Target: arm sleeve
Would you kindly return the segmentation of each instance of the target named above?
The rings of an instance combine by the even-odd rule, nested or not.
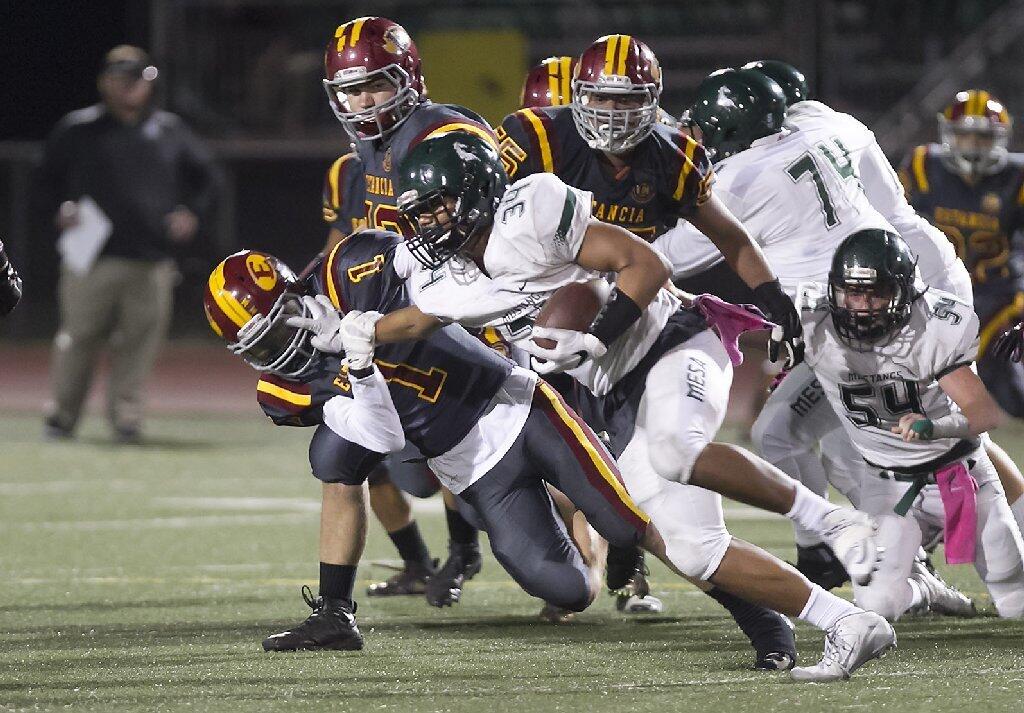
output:
[[[375,365],[370,375],[361,379],[350,376],[349,381],[352,387],[352,398],[334,397],[326,403],[323,410],[324,422],[334,433],[347,440],[379,453],[387,453],[401,450],[405,445],[404,432],[386,382]]]
[[[547,136],[547,129],[538,115],[530,110],[520,110],[507,116],[497,130],[500,156],[509,178],[513,181],[547,170],[543,165],[543,150],[546,145],[550,157],[550,143]]]
[[[674,131],[672,138],[678,155],[675,162],[677,169],[668,172],[669,182],[667,189],[680,217],[692,215],[694,211],[708,199],[714,179],[714,171],[710,160],[703,146],[691,137],[679,131]]]
[[[323,219],[328,224],[346,235],[366,226],[365,207],[365,184],[362,178],[363,174],[361,161],[354,152],[343,155],[335,160],[326,172],[322,196]]]
[[[591,217],[592,194],[569,186],[553,174],[545,173],[532,177],[530,204],[527,208],[533,219],[533,232],[542,249],[544,263],[553,266],[559,266],[569,262],[574,262],[582,246]]]
[[[178,119],[178,130],[183,149],[182,156],[182,166],[186,180],[187,194],[181,202],[200,217],[207,216],[222,183],[220,171],[211,153],[204,143]]]

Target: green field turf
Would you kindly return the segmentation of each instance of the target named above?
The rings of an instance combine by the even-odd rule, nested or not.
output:
[[[999,621],[971,569],[942,567],[944,574],[978,599],[985,615],[969,621],[926,617],[898,624],[899,649],[843,684],[792,684],[785,675],[748,671],[752,656],[744,639],[717,605],[655,566],[652,581],[667,613],[653,618],[628,618],[615,613],[610,600],[600,600],[573,625],[554,627],[534,620],[540,605],[519,590],[491,558],[454,610],[434,611],[417,599],[381,601],[360,597],[359,621],[368,643],[363,653],[265,654],[260,639],[302,619],[308,612],[298,592],[304,582],[316,587],[317,484],[308,474],[304,453],[309,430],[273,428],[257,417],[156,419],[149,430],[157,440],[146,447],[112,448],[94,419],[74,444],[42,444],[37,417],[4,416],[0,426],[0,710],[83,708],[102,710],[233,710],[298,709],[372,711],[712,711],[769,713],[777,710],[1024,711],[1024,623]],[[733,532],[792,558],[789,524],[736,508],[729,519]],[[443,518],[435,507],[419,514],[434,552],[444,550]],[[818,660],[822,637],[810,627],[798,625],[803,663]],[[376,525],[371,531],[367,560],[393,558],[390,544]],[[1024,458],[1024,428],[1001,438]],[[360,587],[387,571],[366,565],[360,569]]]

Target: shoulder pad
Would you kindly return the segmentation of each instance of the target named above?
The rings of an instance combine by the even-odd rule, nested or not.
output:
[[[427,103],[417,108],[407,121],[415,121],[416,131],[408,145],[409,151],[422,141],[456,131],[462,131],[476,135],[490,143],[498,151],[498,144],[493,130],[482,118],[474,119],[475,114],[463,108],[452,105]]]

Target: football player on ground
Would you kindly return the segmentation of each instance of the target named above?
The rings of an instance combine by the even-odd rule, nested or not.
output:
[[[792,672],[800,681],[842,678],[895,644],[895,634],[883,620],[808,583],[799,573],[755,546],[734,539],[723,526],[709,527],[708,518],[722,523],[720,502],[674,496],[679,484],[696,485],[781,514],[820,531],[858,580],[868,582],[877,560],[872,521],[863,514],[834,506],[740,448],[709,442],[722,419],[732,370],[727,350],[697,311],[682,308],[677,298],[663,288],[668,272],[659,253],[624,229],[590,218],[591,194],[568,186],[552,174],[538,174],[509,185],[500,160],[488,143],[469,135],[450,135],[423,142],[408,156],[400,177],[400,206],[419,231],[400,246],[395,259],[396,272],[407,279],[414,306],[380,317],[348,311],[339,329],[356,329],[378,344],[425,337],[454,320],[475,327],[492,326],[516,341],[531,335],[531,323],[546,300],[560,287],[614,271],[618,282],[589,332],[535,327],[532,336],[558,340],[553,350],[523,341],[517,342],[536,357],[533,368],[547,372],[567,371],[588,389],[580,398],[592,419],[607,427],[613,452],[621,453],[623,477],[635,501],[652,517],[666,543],[666,560],[676,571],[827,630],[826,655],[821,665]],[[717,308],[737,320],[734,307]]]
[[[434,332],[426,340],[376,347],[357,325],[382,311],[395,310],[409,304],[405,288],[392,266],[400,235],[364,230],[340,242],[304,285],[281,261],[265,253],[244,250],[223,260],[211,274],[203,304],[212,329],[228,343],[228,348],[262,373],[257,389],[258,401],[276,425],[316,427],[308,450],[313,475],[322,481],[319,596],[315,600],[304,586],[302,594],[314,612],[296,627],[264,639],[264,650],[361,649],[364,641],[354,619],[353,583],[365,540],[366,523],[363,484],[387,453],[402,450],[407,439],[423,453],[439,478],[465,501],[485,524],[495,557],[527,592],[563,609],[582,612],[595,598],[602,586],[603,552],[586,562],[555,515],[545,484],[550,483],[571,500],[604,539],[624,547],[640,544],[664,559],[664,541],[627,494],[613,460],[593,432],[551,387],[453,324]],[[357,326],[341,330],[341,314],[351,310]]]
[[[1002,422],[1004,415],[970,365],[978,348],[978,320],[970,305],[953,295],[915,282],[915,257],[896,233],[869,228],[849,235],[836,250],[827,282],[802,284],[798,299],[806,334],[806,362],[813,368],[833,408],[844,416],[842,423],[870,471],[860,485],[860,507],[880,519],[879,541],[886,551],[880,568],[868,586],[853,584],[857,603],[892,620],[914,608],[936,609],[932,581],[911,576],[915,555],[924,539],[944,533],[947,563],[973,563],[1002,617],[1024,617],[1024,544],[994,469],[981,443],[980,435]],[[949,600],[939,606],[960,610],[965,601]]]
[[[1024,226],[1024,155],[1007,152],[1012,121],[1004,105],[986,90],[960,91],[938,117],[939,143],[915,147],[899,171],[912,207],[943,231],[969,268],[974,288],[974,307],[981,321],[978,374],[1004,410],[1016,417],[1024,417],[1024,369],[1007,369],[1000,359],[989,357],[989,347],[995,337],[1024,318],[1024,267],[1020,233]]]
[[[581,54],[574,71],[569,105],[521,109],[505,118],[499,131],[501,161],[512,181],[541,172],[550,172],[575,188],[588,191],[593,218],[618,225],[649,241],[685,216],[717,238],[735,266],[746,259],[738,256],[750,245],[741,229],[723,211],[710,190],[712,171],[701,146],[680,131],[659,121],[662,74],[658,59],[646,44],[629,35],[610,35],[597,40]],[[790,630],[779,614],[737,599],[726,592],[714,588],[708,593],[731,612],[751,638],[759,653],[793,648]],[[778,309],[789,309],[768,272],[757,272],[756,260],[743,265],[750,271],[745,275],[758,290],[757,303],[780,324],[790,324],[786,336],[792,339],[792,316]],[[673,487],[673,497],[695,499],[685,506],[706,512],[700,524],[713,532],[724,531],[720,502],[715,494],[695,488]],[[618,569],[609,564],[609,574]],[[608,581],[611,588],[621,583]]]
[[[331,227],[326,252],[352,231],[363,227],[407,233],[409,228],[398,214],[394,190],[395,171],[410,148],[426,138],[454,131],[470,132],[493,142],[493,132],[484,120],[465,107],[429,102],[417,47],[403,27],[383,17],[362,17],[340,25],[326,46],[324,87],[331,107],[352,142],[353,150],[337,159],[326,175],[324,195],[324,217]],[[404,463],[406,456],[391,457],[370,479],[373,509],[397,545],[405,563],[403,570],[384,583],[371,587],[370,595],[415,594],[426,592],[427,602],[441,607],[458,601],[464,581],[480,570],[478,532],[459,513],[449,493],[444,492],[450,539],[449,557],[436,573],[413,518],[408,503],[391,479],[419,496],[430,492],[437,482],[423,465]]]

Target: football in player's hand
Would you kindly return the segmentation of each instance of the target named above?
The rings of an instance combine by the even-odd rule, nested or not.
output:
[[[611,286],[605,279],[595,279],[587,282],[571,283],[556,290],[547,301],[539,313],[535,321],[535,326],[558,328],[586,332],[609,297]],[[534,338],[535,343],[544,348],[555,348],[555,341],[547,338]]]

